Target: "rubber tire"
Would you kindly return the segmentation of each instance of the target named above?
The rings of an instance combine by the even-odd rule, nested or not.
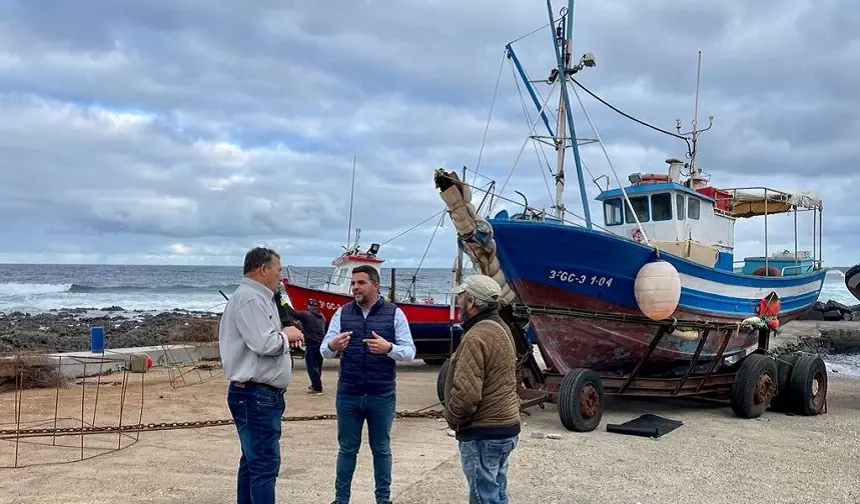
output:
[[[559,389],[557,403],[561,422],[565,428],[572,431],[585,432],[593,431],[601,422],[604,409],[605,395],[601,377],[592,370],[579,368],[572,370],[566,374]],[[580,399],[582,391],[586,386],[592,386],[596,391],[598,398],[597,410],[591,418],[584,418],[582,414]]]
[[[773,397],[776,393],[778,385],[778,372],[776,361],[771,357],[757,353],[753,353],[744,359],[739,370],[734,377],[732,385],[730,401],[732,410],[736,416],[743,418],[758,418],[767,410]],[[773,394],[770,399],[756,405],[755,400],[756,389],[759,378],[765,374],[769,375],[772,384]]]
[[[450,359],[446,359],[442,365],[437,375],[437,379],[436,388],[437,398],[440,404],[444,406],[444,395],[445,379],[447,375],[450,363]]]
[[[778,412],[788,412],[792,410],[791,403],[791,395],[789,389],[790,380],[793,369],[800,354],[794,354],[779,355],[776,359],[778,378],[778,382],[776,395],[771,402],[771,410]]]
[[[793,412],[806,416],[814,416],[819,414],[823,409],[826,399],[828,380],[825,362],[820,357],[813,355],[801,355],[796,362],[790,377],[788,389],[790,405]],[[814,375],[821,372],[823,382],[818,390],[822,400],[820,406],[816,406],[813,401],[812,386]]]

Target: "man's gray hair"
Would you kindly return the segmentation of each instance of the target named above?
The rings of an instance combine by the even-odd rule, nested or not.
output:
[[[474,296],[467,294],[468,298],[471,299],[475,306],[479,311],[483,311],[489,309],[495,309],[499,307],[499,302],[487,301],[478,299]]]

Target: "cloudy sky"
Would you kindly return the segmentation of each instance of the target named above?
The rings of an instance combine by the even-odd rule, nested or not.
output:
[[[433,169],[470,167],[469,181],[503,184],[530,130],[510,62],[503,59],[503,45],[544,26],[548,19],[544,0],[324,1],[122,0],[0,1],[0,262],[239,264],[246,248],[262,243],[276,246],[293,265],[326,265],[346,242],[353,155],[357,160],[353,227],[361,227],[363,244],[386,241],[444,209],[433,180]],[[695,1],[691,0],[580,1],[576,8],[574,55],[593,52],[598,64],[576,76],[581,83],[623,111],[672,132],[677,117],[688,131],[693,113],[697,51],[704,51],[698,124],[715,115],[714,127],[700,139],[699,163],[716,186],[760,185],[818,192],[825,202],[825,263],[843,266],[860,261],[860,227],[857,222],[860,85],[857,2],[828,0]],[[635,171],[665,172],[667,157],[684,157],[685,143],[629,121],[579,91],[620,179]],[[456,250],[450,220],[433,234],[438,218],[385,245],[382,251],[391,266],[415,266],[431,243],[425,266],[448,267]],[[503,196],[519,200],[513,189],[526,193],[532,206],[550,205],[545,157],[554,164],[553,152],[527,143]],[[548,26],[513,45],[532,79],[545,79],[554,63]],[[762,219],[737,225],[736,256],[762,254]],[[589,199],[599,192],[591,177],[614,177],[598,144],[583,147]],[[792,216],[770,219],[771,250],[793,247]],[[571,157],[565,203],[572,212],[583,215]],[[812,215],[800,215],[800,248],[812,248]],[[575,101],[578,137],[596,136]],[[502,75],[484,148],[480,150],[498,75]],[[593,201],[592,215],[602,215]]]

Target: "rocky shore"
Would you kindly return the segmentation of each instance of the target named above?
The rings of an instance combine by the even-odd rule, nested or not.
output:
[[[849,306],[833,300],[829,300],[826,302],[817,301],[804,315],[800,320],[829,321],[860,321],[860,304],[853,305]]]
[[[206,312],[175,311],[155,314],[143,312],[128,312],[117,306],[98,310],[85,308],[36,314],[17,312],[5,314],[0,313],[0,354],[37,351],[58,352],[85,351],[90,349],[90,326],[104,326],[106,349],[179,343],[217,341],[218,315]]]

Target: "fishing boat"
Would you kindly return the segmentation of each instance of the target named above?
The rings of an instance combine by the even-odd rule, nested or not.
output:
[[[360,245],[360,229],[356,229],[354,244],[331,262],[334,269],[326,279],[317,287],[312,287],[314,272],[306,271],[293,267],[289,267],[289,274],[282,278],[282,283],[291,305],[296,309],[303,309],[309,299],[317,299],[321,313],[329,320],[338,308],[352,301],[351,288],[352,268],[364,265],[372,266],[381,276],[381,267],[385,260],[378,256],[380,245],[374,243],[365,251]],[[416,358],[422,359],[429,365],[441,365],[457,345],[463,328],[455,321],[452,305],[438,303],[430,296],[418,299],[413,295],[418,292],[413,290],[411,295],[407,294],[408,301],[393,301],[406,315],[416,348]],[[388,298],[390,302],[394,294],[393,286]]]
[[[591,143],[603,145],[596,130],[597,140],[577,139],[572,111],[573,95],[568,89],[571,83],[594,95],[574,79],[574,74],[596,65],[594,56],[587,52],[578,62],[571,56],[573,0],[555,18],[551,0],[546,0],[557,65],[545,81],[529,79],[511,43],[505,46],[505,54],[538,110],[527,139],[556,147],[555,200],[551,212],[531,207],[526,199],[521,212],[492,211],[493,203],[506,198],[488,191],[490,205],[482,211],[471,202],[473,187],[455,173],[437,169],[434,180],[457,228],[458,242],[479,271],[498,280],[516,333],[520,329],[522,396],[526,404],[557,403],[564,427],[574,430],[593,430],[601,419],[604,393],[623,395],[730,395],[732,408],[740,417],[758,417],[782,389],[793,408],[812,414],[822,411],[827,373],[818,357],[797,356],[793,372],[785,372],[768,353],[768,341],[781,324],[799,317],[817,301],[825,276],[819,256],[806,257],[797,250],[797,212],[814,211],[820,238],[821,200],[815,194],[760,187],[725,188],[713,185],[696,162],[697,136],[711,127],[696,131],[696,117],[691,132],[673,135],[688,142],[687,162],[668,158],[666,171],[633,172],[623,184],[606,156],[618,187],[602,187],[595,199],[601,203],[604,216],[597,222],[591,218],[579,146]],[[734,269],[734,227],[737,220],[764,217],[765,255],[745,258],[741,272]],[[768,216],[788,212],[795,214],[795,254],[775,260],[767,255]],[[564,207],[565,152],[572,151],[584,216],[578,216],[584,223],[569,222],[572,213]],[[556,126],[552,128],[545,107],[553,91],[540,93],[533,87],[541,81],[560,90]],[[534,345],[545,363],[544,370],[529,362]],[[542,120],[549,136],[533,132]]]
[[[860,301],[860,264],[858,264],[850,268],[849,268],[845,274],[845,283],[847,288],[851,294],[855,296]]]

